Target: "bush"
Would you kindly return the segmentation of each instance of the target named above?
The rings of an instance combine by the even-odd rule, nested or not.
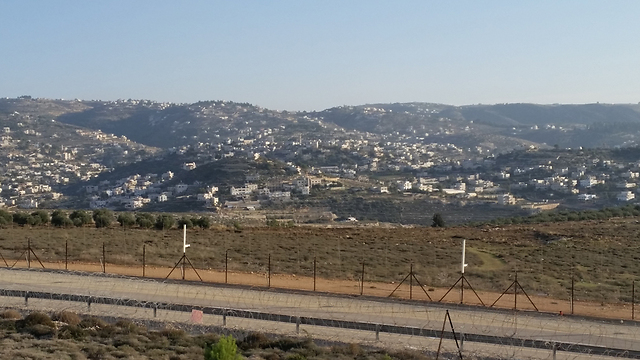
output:
[[[432,222],[432,227],[445,227],[445,223],[443,218],[441,214],[437,213],[433,215]]]
[[[22,318],[22,316],[18,311],[13,309],[8,309],[10,310],[6,310],[1,313],[0,314],[0,318],[5,319],[17,320]]]
[[[40,218],[40,223],[43,224],[47,224],[51,221],[51,217],[47,211],[43,210],[37,210],[31,214],[31,216]]]
[[[40,312],[33,312],[28,315],[21,321],[21,325],[27,327],[35,325],[43,325],[51,327],[55,327],[55,325],[51,319],[47,314]]]
[[[58,334],[58,338],[61,339],[82,340],[87,337],[87,332],[78,326],[72,325],[65,325],[60,328]]]
[[[75,226],[80,227],[86,224],[90,224],[92,221],[92,217],[86,212],[82,210],[74,210],[69,216]]]
[[[221,337],[218,342],[205,349],[205,360],[230,360],[243,359],[237,352],[237,347],[235,339],[230,335]]]
[[[0,224],[8,224],[12,222],[13,220],[13,218],[12,214],[5,210],[1,209],[0,210]]]
[[[120,224],[120,226],[125,227],[130,227],[136,224],[136,218],[133,214],[129,213],[120,213],[117,218],[117,220]]]
[[[149,228],[153,227],[155,221],[154,216],[148,213],[137,213],[136,216],[136,223],[142,228]]]
[[[102,228],[109,227],[111,224],[113,220],[114,215],[112,214],[114,213],[109,210],[105,209],[97,209],[99,210],[94,210],[93,215],[93,220],[95,223],[96,228]]]
[[[29,215],[23,212],[17,212],[13,214],[12,219],[13,223],[14,223],[21,226],[27,225],[29,221]]]
[[[81,320],[81,319],[78,315],[74,313],[69,311],[64,310],[62,311],[57,313],[53,315],[53,320],[58,321],[65,323],[69,325],[76,325],[80,324]]]
[[[156,229],[160,230],[171,229],[175,224],[175,220],[173,216],[168,214],[162,214],[157,217],[155,224]]]
[[[182,217],[182,218],[178,220],[178,228],[182,229],[184,226],[185,224],[187,228],[191,229],[194,225],[193,221],[190,218],[186,217]]]
[[[54,210],[51,216],[51,224],[57,227],[70,227],[73,225],[73,221],[68,217],[66,213],[60,210]]]
[[[211,221],[209,217],[203,216],[197,219],[194,219],[194,225],[204,229],[207,229],[211,227]]]

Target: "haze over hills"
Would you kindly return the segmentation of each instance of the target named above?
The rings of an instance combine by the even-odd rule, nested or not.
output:
[[[345,132],[354,132],[349,136],[362,134],[411,137],[420,142],[449,142],[466,149],[484,145],[493,151],[503,152],[529,145],[569,147],[613,147],[637,145],[640,134],[640,104],[537,105],[533,104],[511,104],[454,106],[441,104],[421,103],[373,104],[368,105],[336,107],[317,112],[291,112],[270,110],[246,103],[210,101],[187,104],[160,103],[144,100],[101,101],[55,100],[22,98],[18,99],[0,99],[0,113],[16,112],[52,118],[59,122],[114,134],[148,146],[165,148],[202,143],[216,143],[239,137],[250,139],[260,135],[263,129],[277,129],[282,137],[343,136]]]

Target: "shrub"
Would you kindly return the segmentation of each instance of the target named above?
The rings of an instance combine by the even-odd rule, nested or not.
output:
[[[237,352],[237,346],[234,338],[230,335],[221,337],[218,342],[205,349],[205,360],[230,360],[243,359]]]
[[[173,216],[168,214],[162,214],[157,217],[155,224],[156,229],[161,230],[169,229],[173,227],[175,224],[175,220]]]
[[[55,210],[52,214],[51,219],[51,224],[57,227],[70,227],[74,225],[72,220],[67,216],[67,214],[59,210]]]
[[[29,215],[25,213],[21,212],[17,212],[13,214],[12,219],[13,222],[18,225],[23,226],[29,223]]]
[[[21,325],[25,327],[36,325],[43,325],[51,327],[55,327],[55,325],[51,319],[47,314],[40,312],[33,312],[28,315],[21,321]]]
[[[99,210],[94,210],[93,215],[93,220],[95,223],[96,228],[102,228],[109,227],[111,224],[113,220],[113,214],[114,213],[109,210],[105,209],[97,209]]]
[[[193,221],[190,218],[186,217],[182,217],[182,218],[178,220],[178,228],[182,229],[184,226],[185,224],[187,228],[191,229],[194,225]]]
[[[58,334],[58,338],[63,339],[81,340],[87,337],[87,332],[83,329],[78,326],[72,325],[65,325],[60,328]]]
[[[4,319],[8,319],[17,320],[22,318],[22,316],[18,311],[13,309],[8,309],[10,310],[6,310],[1,313],[0,314],[0,318]]]
[[[55,325],[48,315],[40,312],[33,312],[28,315],[22,320],[16,321],[16,328],[19,332],[28,333],[36,337],[40,337],[51,336],[55,334]]]
[[[43,210],[37,210],[31,214],[31,216],[36,217],[36,216],[40,218],[40,223],[43,224],[47,224],[51,221],[51,217],[47,211]]]
[[[255,332],[248,335],[239,343],[239,347],[244,350],[259,348],[263,348],[267,344],[269,343],[269,340],[263,333]]]
[[[12,214],[5,210],[1,209],[0,210],[0,222],[1,224],[3,220],[6,224],[13,222],[13,218]]]
[[[136,218],[133,214],[129,213],[120,213],[117,218],[117,220],[120,224],[121,226],[126,227],[130,227],[136,224]]]
[[[193,220],[195,226],[199,226],[200,228],[207,229],[211,227],[211,221],[209,217],[203,216],[201,217]]]
[[[83,319],[82,319],[80,323],[79,324],[80,327],[84,329],[93,328],[101,328],[107,326],[107,323],[103,320],[99,318],[95,317],[88,317]]]
[[[92,221],[92,217],[86,212],[82,210],[74,210],[69,216],[75,226],[80,227],[86,224],[90,224]]]
[[[433,215],[432,222],[432,227],[443,227],[445,226],[445,222],[441,214],[437,213]]]
[[[53,315],[53,320],[58,321],[65,323],[69,325],[76,325],[80,324],[81,320],[81,318],[75,313],[68,311],[64,310],[62,311],[57,313]]]

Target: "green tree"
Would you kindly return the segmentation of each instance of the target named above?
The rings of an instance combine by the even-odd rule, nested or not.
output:
[[[13,222],[13,218],[12,214],[5,210],[1,209],[0,210],[0,225],[2,225],[9,224]]]
[[[178,220],[178,228],[182,229],[185,224],[187,228],[191,228],[194,226],[194,222],[188,217],[184,216]]]
[[[43,224],[48,224],[51,220],[51,218],[48,212],[44,210],[37,210],[30,215],[32,216],[36,216],[40,218],[40,223]]]
[[[27,225],[29,222],[29,215],[23,212],[17,212],[13,214],[12,221],[16,224],[22,226]]]
[[[222,336],[218,342],[210,346],[205,349],[205,360],[238,360],[243,359],[241,355],[237,354],[237,347],[235,339],[230,335],[226,336]]]
[[[98,209],[93,211],[93,220],[95,223],[96,228],[100,228],[109,227],[113,221],[114,216],[113,212],[107,209]]]
[[[193,220],[195,226],[197,226],[204,229],[207,229],[211,227],[211,221],[209,217],[203,216],[201,217]]]
[[[445,222],[441,214],[439,213],[437,213],[433,215],[432,222],[432,227],[445,227]]]
[[[120,213],[117,218],[117,220],[120,224],[120,226],[125,227],[130,227],[136,224],[136,218],[133,213],[126,212],[124,213]]]
[[[56,210],[52,213],[51,218],[51,224],[57,227],[69,227],[73,226],[73,221],[68,217],[66,213],[60,210]]]
[[[152,214],[146,213],[137,213],[136,216],[136,223],[142,228],[148,228],[146,229],[153,227],[155,222],[155,219]]]
[[[175,219],[172,215],[166,214],[162,214],[157,217],[155,224],[156,229],[161,230],[171,229],[175,224]]]
[[[86,225],[84,224],[89,224],[92,222],[92,218],[90,214],[83,210],[74,210],[69,216],[75,226],[80,227]]]

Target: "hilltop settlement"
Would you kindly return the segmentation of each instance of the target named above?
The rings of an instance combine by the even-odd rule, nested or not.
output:
[[[554,106],[543,109],[546,115],[533,122],[530,106],[523,106],[521,118],[507,105],[487,109],[455,107],[436,104],[384,104],[336,108],[318,112],[292,112],[269,110],[248,104],[220,101],[185,104],[159,103],[141,100],[93,101],[34,99],[27,96],[14,99],[0,99],[0,206],[19,209],[54,208],[112,209],[118,211],[169,211],[202,212],[248,217],[265,218],[278,214],[279,219],[297,222],[394,222],[426,225],[433,213],[443,213],[449,222],[461,223],[507,216],[519,216],[556,209],[583,210],[636,202],[640,191],[640,151],[635,140],[640,136],[640,111],[637,105],[612,105],[590,108],[594,119],[602,119],[598,111],[614,114],[605,132],[602,124],[585,116],[583,107],[579,121],[566,114],[573,108],[560,109],[565,118],[554,117]],[[506,124],[496,120],[501,110],[513,114]],[[599,140],[611,143],[593,148],[593,132],[600,132]],[[616,117],[616,110],[626,115]]]

